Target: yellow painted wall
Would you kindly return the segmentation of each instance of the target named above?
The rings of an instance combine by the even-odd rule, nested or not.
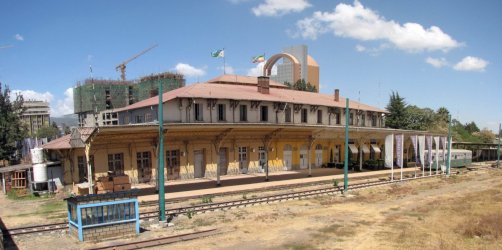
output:
[[[91,155],[94,155],[95,177],[106,176],[108,169],[108,154],[123,153],[124,159],[124,170],[125,174],[129,175],[132,183],[138,183],[138,175],[136,153],[148,151],[151,152],[152,172],[152,176],[151,183],[154,183],[157,175],[157,162],[158,158],[155,146],[150,142],[115,142],[106,146],[106,144],[98,145],[91,148]],[[205,174],[205,178],[216,178],[216,172],[218,157],[216,150],[211,141],[190,141],[187,146],[182,142],[177,142],[165,141],[164,150],[179,150],[180,154],[179,158],[180,164],[180,179],[194,179],[194,151],[201,150],[205,152],[205,161],[206,165]],[[228,175],[235,175],[240,174],[238,158],[238,147],[247,147],[248,151],[248,173],[256,173],[260,171],[259,162],[259,148],[263,144],[259,141],[242,141],[238,143],[230,142],[223,143],[221,147],[227,148],[228,169],[227,170]],[[282,140],[272,142],[269,148],[268,155],[269,172],[283,171],[285,166],[284,157],[284,148],[288,143],[292,148],[292,170],[300,169],[300,152],[302,145],[308,145],[307,141],[280,139]],[[322,145],[322,165],[327,164],[330,160],[330,153],[336,144],[340,146],[339,152],[341,162],[344,158],[344,139],[318,139],[312,145],[310,152],[310,163],[313,169],[316,167],[316,153],[315,146],[318,144]],[[64,180],[67,185],[78,181],[78,164],[77,157],[85,155],[83,149],[75,149],[72,154],[73,164],[73,179],[70,170],[71,165],[69,159],[64,159]],[[164,169],[166,181],[171,176],[167,176],[168,170]],[[369,159],[369,153],[363,159]],[[352,159],[357,160],[355,154]],[[167,159],[165,159],[165,164],[167,167]]]

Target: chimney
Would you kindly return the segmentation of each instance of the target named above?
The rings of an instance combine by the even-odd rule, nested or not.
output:
[[[259,76],[258,79],[258,92],[262,93],[263,94],[269,94],[269,77],[263,76]]]
[[[339,101],[339,89],[335,89],[334,96],[334,101],[337,102]]]

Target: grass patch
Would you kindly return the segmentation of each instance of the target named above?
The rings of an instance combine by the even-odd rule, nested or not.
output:
[[[300,242],[291,242],[282,245],[281,249],[301,250],[312,250],[319,249],[314,246],[314,245],[310,243]]]
[[[347,227],[343,225],[337,224],[333,224],[328,226],[327,226],[320,229],[318,231],[324,234],[334,234],[337,236],[343,237],[346,236],[351,236],[356,232],[354,228],[351,226],[352,227]]]
[[[463,223],[463,228],[464,226],[463,233],[464,235],[471,238],[480,237],[484,239],[495,239],[502,238],[502,211],[498,211],[498,212],[482,215],[475,218],[472,218]]]

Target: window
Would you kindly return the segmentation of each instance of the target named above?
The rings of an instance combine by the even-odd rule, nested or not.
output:
[[[318,124],[322,124],[322,110],[317,110],[317,122]]]
[[[261,106],[260,115],[260,121],[265,122],[269,121],[268,120],[268,107],[266,106]]]
[[[130,123],[129,119],[129,115],[127,113],[124,118],[124,124],[129,124]]]
[[[247,147],[238,147],[239,157],[239,162],[243,162],[247,161]]]
[[[138,123],[143,123],[143,116],[142,115],[138,115],[136,116],[135,117],[135,122]]]
[[[145,116],[145,122],[151,122],[152,120],[152,114],[150,113],[146,113]]]
[[[113,172],[114,174],[119,175],[124,174],[124,160],[123,153],[120,153],[116,154],[108,154],[108,167],[109,171]]]
[[[361,117],[361,126],[365,126],[365,114],[362,114]]]
[[[335,124],[340,124],[340,113],[335,113]]]
[[[372,115],[372,125],[373,127],[377,126],[377,115],[373,114],[375,115]]]
[[[87,168],[86,163],[85,156],[78,156],[77,159],[78,170],[79,176],[79,183],[84,182],[87,178]]]
[[[172,175],[171,176],[175,174],[175,168],[178,168],[179,166],[179,159],[180,151],[178,150],[167,150],[166,153],[168,175]]]
[[[301,122],[303,123],[307,123],[307,117],[308,113],[306,112],[308,112],[306,108],[305,108],[301,110]]]
[[[285,122],[291,122],[291,113],[292,111],[290,107],[287,107],[285,110]]]
[[[223,104],[218,104],[218,121],[226,121],[226,114],[225,110],[226,112],[225,105]]]
[[[78,156],[77,158],[77,162],[79,178],[79,183],[84,182],[87,180],[88,176],[86,157],[84,156]],[[90,163],[92,172],[94,173],[94,157],[92,154],[90,157]]]
[[[353,117],[354,117],[352,112],[351,114],[350,112],[349,119],[349,125],[353,125],[354,120]]]
[[[247,121],[247,105],[240,105],[240,121]]]
[[[151,160],[151,153],[148,151],[144,152],[137,152],[137,157],[136,155],[137,161],[137,166],[139,177],[143,178],[148,177],[151,175],[151,165],[152,167]]]
[[[195,117],[195,121],[203,121],[202,104],[196,103],[195,106],[194,110],[195,114],[194,113]]]

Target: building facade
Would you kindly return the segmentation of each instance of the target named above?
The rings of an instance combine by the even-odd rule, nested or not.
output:
[[[39,129],[45,126],[50,126],[50,110],[49,103],[44,101],[28,100],[23,102],[23,106],[25,109],[21,116],[23,123],[27,126],[28,130],[28,134],[30,137],[34,137]]]
[[[319,92],[320,85],[319,76],[319,66],[315,60],[308,53],[308,47],[305,45],[300,45],[284,48],[282,53],[279,53],[271,56],[264,65],[263,72],[263,76],[270,76],[270,79],[280,83],[289,82],[287,83],[293,84],[302,79],[314,86],[316,88],[316,92]],[[277,74],[272,76],[272,67],[277,65]]]
[[[67,184],[83,181],[91,168],[93,179],[110,173],[127,174],[133,183],[155,183],[159,154],[164,154],[165,180],[174,180],[200,178],[214,178],[219,180],[220,176],[265,172],[286,171],[316,168],[344,162],[345,134],[345,121],[349,119],[349,159],[353,168],[362,168],[365,162],[381,160],[385,149],[385,138],[390,134],[404,134],[405,161],[411,161],[413,156],[412,143],[409,135],[424,135],[428,132],[385,129],[385,110],[349,100],[349,113],[345,113],[345,99],[337,90],[331,95],[291,90],[267,77],[249,77],[225,75],[203,83],[194,84],[163,93],[164,152],[159,152],[158,97],[150,98],[122,108],[112,110],[119,124],[92,128],[43,145],[45,149],[64,164],[65,176],[63,181]]]

